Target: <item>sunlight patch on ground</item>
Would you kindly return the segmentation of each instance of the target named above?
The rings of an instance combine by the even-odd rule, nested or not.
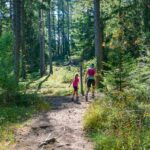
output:
[[[35,81],[31,82],[31,83],[28,87],[27,92],[31,93],[33,92],[37,92],[39,94],[44,95],[56,95],[63,96],[70,95],[72,92],[72,88],[69,88],[69,85],[73,78],[76,72],[78,72],[79,68],[75,67],[71,67],[71,68],[67,66],[67,67],[64,68],[60,67],[54,67],[54,74],[49,76],[48,75],[44,76],[41,78]]]

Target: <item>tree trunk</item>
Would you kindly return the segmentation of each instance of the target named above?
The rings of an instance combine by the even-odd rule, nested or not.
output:
[[[34,48],[32,48],[33,44],[33,42],[29,42],[28,44],[27,42],[27,48],[28,46],[27,50],[28,56],[27,60],[28,60],[30,72],[33,72],[34,71],[34,67],[36,66],[35,56],[34,53],[36,52]],[[34,38],[33,31],[32,31],[34,28],[34,21],[32,17],[30,18],[26,18],[26,21],[30,24],[31,30],[30,28],[29,32],[26,30],[29,34],[25,36],[29,36],[32,41]],[[34,14],[34,10],[32,10],[33,5],[34,7],[34,2],[35,1],[31,0],[27,2],[28,6],[28,12],[27,12],[29,16]]]
[[[14,26],[13,28],[14,23],[13,25],[13,18],[14,20],[13,16],[14,18],[13,13],[13,0],[9,0],[10,6],[9,12],[10,16],[10,19],[12,31],[14,31]]]
[[[2,34],[2,21],[3,17],[2,17],[1,10],[0,12],[0,37]],[[2,3],[4,2],[0,1],[0,10],[3,8],[2,7]]]
[[[24,30],[24,12],[25,14],[24,9],[24,0],[21,0],[21,43],[22,57],[22,71],[21,75],[23,79],[26,79],[26,69],[25,66],[26,68],[25,61],[25,45]]]
[[[0,37],[2,34],[2,19],[0,17]]]
[[[53,53],[56,53],[56,48],[57,50],[56,45],[56,36],[55,23],[55,5],[53,1],[53,7],[52,5],[53,9],[53,16],[52,14],[53,18],[53,32],[54,46],[54,50],[55,52]]]
[[[97,86],[99,86],[101,78],[103,77],[101,77],[102,65],[103,54],[102,47],[102,34],[100,20],[100,0],[94,0],[94,17],[95,33],[95,53],[96,61],[97,77],[96,82]]]
[[[64,57],[66,53],[65,40],[65,28],[64,30],[65,26],[64,28],[65,21],[65,17],[64,6],[64,0],[62,0],[62,45],[63,49],[62,49]]]
[[[13,0],[13,15],[14,15],[13,19],[14,35],[15,39],[14,44],[14,68],[15,78],[17,83],[19,82],[19,78],[20,64],[20,50],[21,44],[20,46],[21,40],[20,42],[21,36],[21,31],[20,33],[21,29],[20,16],[20,9],[21,11],[20,7],[21,1],[19,0]]]
[[[43,11],[41,8],[39,11],[39,36],[40,50],[40,76],[42,77],[45,73],[45,59],[44,44],[44,33],[43,18]]]
[[[57,49],[57,56],[61,55],[60,54],[60,7],[59,0],[58,0],[57,5],[58,5],[57,12],[58,13],[57,16],[58,20],[57,23],[58,21],[57,27],[58,41],[57,46],[58,44]]]
[[[149,0],[145,0],[143,1],[144,5],[144,14],[143,12],[144,26],[145,32],[149,32],[150,30],[150,1]]]
[[[69,21],[69,30],[71,30],[72,29],[72,11],[69,11],[69,14],[70,14],[70,21]],[[72,37],[71,34],[69,35],[71,37],[69,38],[69,50],[71,54],[71,49],[72,49]],[[72,6],[70,2],[70,10],[72,10]],[[70,32],[71,33],[71,32]]]
[[[67,36],[68,42],[67,47],[68,51],[67,55],[70,56],[70,9],[69,0],[67,0],[67,5],[68,9],[67,7],[68,11],[68,38]]]
[[[51,0],[49,3],[49,4],[48,19],[47,17],[48,23],[48,39],[49,53],[49,74],[53,74],[53,70],[52,61],[52,55],[51,42],[51,38],[52,40],[51,35]]]

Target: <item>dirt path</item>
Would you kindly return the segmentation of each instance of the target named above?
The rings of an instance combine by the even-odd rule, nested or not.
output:
[[[32,120],[30,125],[25,125],[25,127],[16,132],[16,144],[14,148],[12,149],[17,150],[93,150],[93,148],[92,144],[86,136],[83,130],[83,121],[82,123],[84,113],[89,104],[89,103],[85,102],[85,100],[80,98],[80,103],[76,103],[71,101],[70,97],[47,97],[47,100],[52,102],[53,106],[52,110],[46,113],[44,113],[37,117]]]

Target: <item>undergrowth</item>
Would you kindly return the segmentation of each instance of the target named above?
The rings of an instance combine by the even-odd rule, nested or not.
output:
[[[89,133],[91,137],[96,143],[96,150],[108,150],[110,149],[115,150],[119,150],[123,149],[127,150],[140,149],[149,149],[150,147],[150,143],[149,145],[150,139],[150,130],[149,126],[150,122],[149,116],[150,112],[147,112],[144,108],[140,108],[135,102],[135,98],[133,95],[121,93],[115,93],[114,95],[108,96],[93,103],[87,111],[86,115],[85,116],[84,126],[85,130]]]
[[[148,55],[146,60],[142,58],[136,62],[130,62],[122,64],[124,70],[120,74],[119,70],[111,69],[113,70],[107,70],[104,74],[103,82],[102,82],[104,86],[103,91],[105,93],[105,97],[99,98],[90,106],[85,115],[84,122],[84,127],[87,132],[96,144],[95,149],[98,150],[146,150],[150,149],[150,126],[149,128],[150,120],[150,106],[149,102],[150,98],[150,92],[149,94],[150,88],[150,78],[149,66],[150,58]]]
[[[42,98],[35,94],[23,95],[19,94],[21,95],[17,95],[15,100],[11,103],[3,104],[0,105],[0,149],[5,148],[9,145],[8,144],[15,142],[14,135],[15,132],[17,128],[21,126],[23,123],[27,121],[35,114],[42,111],[46,111],[50,109],[50,104],[49,104],[43,100],[42,99]]]
[[[9,146],[10,145],[11,145],[15,142],[15,138],[14,136],[17,129],[18,128],[22,127],[24,123],[28,122],[33,116],[34,115],[40,112],[47,111],[49,110],[51,106],[50,102],[46,100],[47,101],[43,100],[48,96],[67,96],[72,94],[72,86],[70,89],[69,86],[70,83],[74,77],[75,73],[78,73],[79,69],[80,68],[68,66],[64,67],[55,67],[54,65],[54,74],[50,76],[46,75],[41,78],[36,76],[38,75],[36,74],[35,74],[28,76],[26,81],[22,80],[20,81],[19,86],[19,91],[13,92],[11,92],[11,95],[6,95],[1,89],[0,98],[0,150],[7,150]]]

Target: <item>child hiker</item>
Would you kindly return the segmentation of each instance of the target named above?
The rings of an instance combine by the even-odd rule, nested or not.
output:
[[[76,95],[76,99],[77,101],[79,97],[78,96],[78,88],[79,80],[79,76],[80,75],[76,74],[69,87],[71,86],[72,83],[72,85],[74,90],[73,93],[72,100],[74,100],[74,96]]]

